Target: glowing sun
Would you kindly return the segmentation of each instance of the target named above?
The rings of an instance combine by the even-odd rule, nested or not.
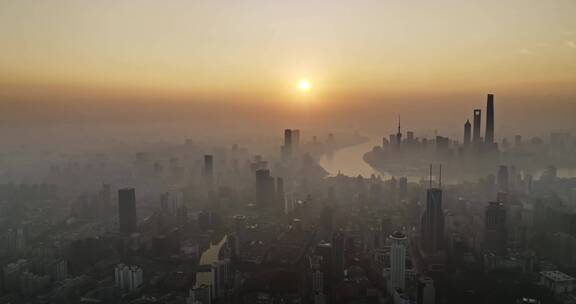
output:
[[[304,92],[308,92],[311,88],[311,83],[306,79],[301,79],[298,83],[298,90],[304,93]]]

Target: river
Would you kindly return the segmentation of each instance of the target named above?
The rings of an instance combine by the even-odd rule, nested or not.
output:
[[[225,235],[218,243],[214,244],[211,243],[208,249],[203,252],[200,258],[199,265],[212,265],[212,263],[219,260],[219,252],[222,247],[226,242],[227,237]],[[196,272],[196,281],[195,288],[196,288],[203,284],[208,285],[212,285],[212,272]]]
[[[383,178],[387,179],[391,176],[383,176],[383,174],[376,171],[363,160],[363,155],[380,143],[370,140],[368,142],[343,148],[336,151],[331,154],[325,154],[321,156],[319,163],[331,176],[335,176],[339,172],[348,176],[356,176],[361,175],[364,177],[369,177],[373,174],[377,176],[379,175]]]
[[[366,163],[363,159],[363,155],[375,146],[381,144],[373,140],[369,140],[368,142],[340,149],[331,154],[325,154],[321,156],[319,163],[331,176],[335,176],[340,172],[345,175],[350,176],[356,176],[361,175],[364,177],[370,177],[372,174],[379,175],[384,179],[389,179],[392,175],[379,173]],[[571,178],[576,177],[576,169],[558,168],[558,177],[565,178]],[[533,176],[538,179],[540,175],[544,170],[540,170]]]

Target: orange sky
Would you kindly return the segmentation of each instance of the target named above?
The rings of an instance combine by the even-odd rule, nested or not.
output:
[[[506,96],[517,104],[522,99],[536,107],[537,102],[554,100],[559,112],[576,109],[576,4],[573,0],[485,0],[481,1],[439,0],[434,1],[366,0],[351,1],[317,0],[272,1],[268,0],[166,0],[97,1],[77,0],[5,0],[0,2],[0,103],[22,100],[44,101],[122,98],[183,101],[194,104],[209,101],[274,103],[278,104],[310,102],[317,111],[330,112],[329,103],[365,103],[365,109],[378,100],[406,100],[410,102],[439,99],[442,95],[463,96],[471,99],[467,107],[476,102],[481,103],[487,91]],[[310,79],[314,88],[304,97],[296,91],[296,83],[303,77]],[[572,127],[568,121],[561,126]]]
[[[425,90],[439,87],[478,88],[529,82],[554,83],[575,82],[576,72],[576,2],[569,0],[458,1],[454,0],[426,1],[251,1],[139,1],[11,0],[0,2],[0,82],[10,85],[53,85],[101,88],[142,89],[194,94],[209,94],[221,91],[264,93],[280,97],[288,93],[299,78],[306,77],[315,83],[315,89],[324,92],[385,91]]]

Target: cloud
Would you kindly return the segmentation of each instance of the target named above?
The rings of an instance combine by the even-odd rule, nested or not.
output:
[[[576,48],[576,42],[574,41],[566,41],[566,45],[570,48]]]
[[[519,50],[519,53],[525,55],[534,55],[535,53],[535,52],[531,50],[526,48],[523,48]]]

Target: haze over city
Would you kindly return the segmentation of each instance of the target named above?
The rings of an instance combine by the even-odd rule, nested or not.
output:
[[[47,125],[109,122],[149,124],[150,120],[160,123],[204,123],[223,128],[228,123],[237,128],[250,126],[255,130],[274,122],[277,128],[294,121],[321,128],[356,128],[379,132],[401,112],[414,129],[429,132],[451,128],[453,113],[462,114],[482,100],[483,92],[490,91],[500,96],[501,132],[521,131],[542,132],[531,121],[538,121],[558,130],[574,129],[576,56],[576,22],[573,17],[575,3],[569,0],[539,1],[443,1],[407,3],[396,1],[293,1],[282,3],[266,1],[172,1],[165,3],[154,1],[114,1],[84,2],[56,0],[51,2],[23,1],[1,1],[0,6],[0,42],[3,51],[0,57],[0,78],[3,124],[7,126]],[[304,99],[295,87],[301,78],[309,79],[313,87]],[[309,121],[302,119],[305,105],[311,113]]]
[[[209,0],[49,0],[0,0],[0,304],[104,303],[117,304],[576,304],[576,2],[572,0],[439,0],[433,1],[345,0]]]

